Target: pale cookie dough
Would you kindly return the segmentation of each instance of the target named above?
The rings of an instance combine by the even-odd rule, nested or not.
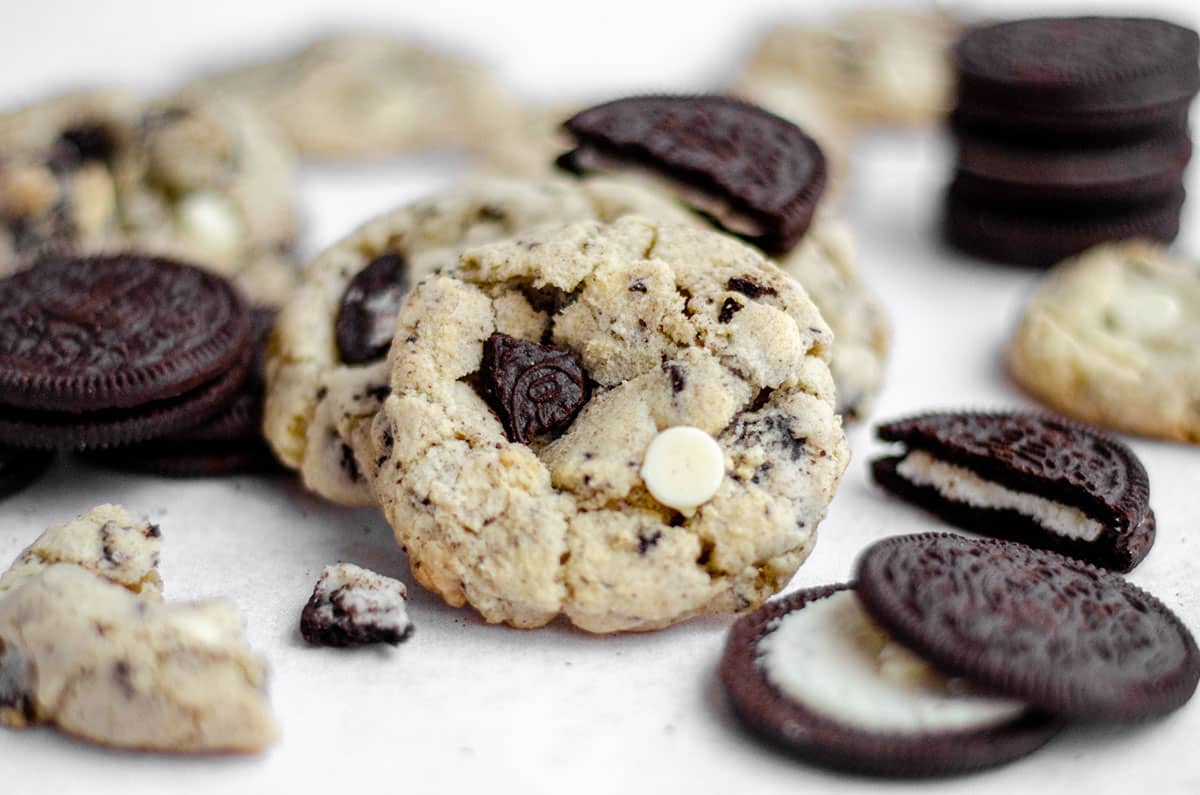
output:
[[[1055,410],[1085,422],[1120,431],[1200,444],[1200,263],[1171,256],[1159,244],[1131,241],[1099,246],[1054,267],[1030,299],[1010,345],[1007,358],[1010,373],[1030,394]]]
[[[303,155],[324,158],[362,158],[433,149],[481,147],[494,130],[506,124],[508,116],[517,112],[515,103],[484,67],[413,40],[384,35],[363,33],[328,36],[280,58],[237,68],[196,81],[198,85],[235,96],[267,112],[286,133]]]
[[[754,249],[722,234],[630,216],[609,225],[586,221],[472,249],[463,255],[456,277],[433,276],[416,285],[400,312],[389,357],[391,393],[372,424],[370,440],[378,458],[373,483],[380,505],[409,557],[415,579],[454,606],[470,603],[487,621],[539,627],[561,613],[587,631],[652,630],[701,614],[747,609],[783,587],[806,556],[849,457],[828,365],[832,334],[803,289]],[[487,338],[496,331],[529,340],[545,339],[578,355],[591,383],[591,397],[560,435],[515,444],[474,385]],[[647,448],[660,430],[689,424],[712,436],[724,454],[724,475],[716,492],[689,517],[654,500],[640,474]],[[535,377],[526,396],[545,395],[548,381]]]
[[[933,125],[940,122],[953,104],[954,80],[951,52],[962,24],[946,11],[905,11],[880,8],[856,11],[825,25],[780,25],[768,31],[751,56],[736,84],[746,88],[761,80],[774,82],[784,78],[823,94],[838,106],[847,121],[864,125]]]
[[[294,154],[275,128],[246,104],[197,92],[148,102],[117,92],[82,92],[53,98],[0,116],[0,276],[28,266],[47,253],[96,253],[128,248],[180,258],[235,280],[254,303],[276,305],[285,298],[296,278],[289,254],[297,233]]]
[[[631,211],[687,223],[690,216],[666,197],[636,183],[599,178],[582,181],[547,176],[541,179],[483,179],[414,203],[374,219],[321,254],[307,267],[302,284],[280,314],[268,348],[264,433],[282,463],[299,470],[306,487],[326,498],[347,505],[368,505],[374,502],[367,483],[374,463],[354,437],[363,433],[387,393],[388,375],[383,355],[376,361],[351,365],[342,360],[336,338],[336,324],[342,297],[353,278],[383,254],[400,254],[407,262],[410,284],[431,272],[454,268],[461,251],[476,244],[503,239],[539,226],[557,226],[584,219],[612,220]],[[521,331],[521,318],[514,315],[512,329]]]
[[[65,732],[93,742],[122,748],[176,752],[245,752],[261,750],[272,742],[277,732],[266,701],[266,664],[246,646],[237,610],[225,601],[163,604],[157,571],[160,537],[156,526],[133,521],[123,509],[108,504],[47,532],[19,556],[13,567],[0,578],[0,723],[15,727],[52,723]]]
[[[850,229],[844,221],[830,215],[819,215],[801,243],[787,255],[778,259],[779,267],[801,283],[835,334],[831,368],[837,388],[837,409],[847,423],[867,416],[882,385],[890,343],[890,324],[881,303],[862,281],[857,272],[855,244]]]

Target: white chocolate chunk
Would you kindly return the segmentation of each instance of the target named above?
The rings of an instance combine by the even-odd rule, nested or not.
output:
[[[758,642],[758,663],[767,679],[784,694],[817,713],[842,724],[873,732],[919,733],[983,729],[1013,720],[1027,708],[1024,703],[969,694],[962,680],[946,678],[908,650],[895,642],[866,615],[853,591],[841,591],[780,617],[774,628]]]
[[[1180,320],[1181,310],[1179,302],[1174,296],[1164,291],[1146,288],[1138,288],[1123,296],[1121,300],[1113,303],[1111,308],[1116,322],[1123,330],[1140,337],[1154,337],[1170,330]]]
[[[215,257],[232,257],[240,250],[244,232],[242,223],[235,209],[229,201],[220,195],[206,191],[198,191],[187,195],[180,201],[177,212],[182,232],[186,240],[199,251]]]
[[[654,439],[647,450],[640,473],[651,495],[659,502],[689,516],[716,493],[724,477],[725,465],[723,450],[712,437],[701,429],[690,426],[675,426],[660,432]]]
[[[1088,517],[1080,509],[1035,495],[1011,490],[997,483],[983,479],[969,470],[939,460],[925,451],[913,450],[897,465],[897,473],[915,485],[934,488],[945,498],[982,508],[1014,510],[1037,521],[1047,530],[1068,538],[1093,541],[1104,531],[1104,525]]]

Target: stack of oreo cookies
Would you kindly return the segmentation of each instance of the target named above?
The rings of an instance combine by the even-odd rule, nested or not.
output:
[[[1032,266],[1048,266],[1100,242],[1141,236],[1167,242],[1177,236],[1184,197],[1183,173],[1192,151],[1187,125],[1188,107],[1200,87],[1200,40],[1194,31],[1161,20],[1089,17],[1021,20],[974,28],[962,36],[954,52],[959,84],[956,107],[951,118],[958,149],[957,170],[946,197],[945,232],[948,241],[967,253],[993,260]]]
[[[270,325],[269,315],[257,319],[230,282],[191,266],[165,259],[129,254],[89,257],[49,257],[33,268],[0,280],[0,447],[8,458],[43,463],[48,450],[75,449],[122,467],[179,475],[214,474],[258,468],[271,460],[260,435],[262,382],[255,370],[255,352]]]

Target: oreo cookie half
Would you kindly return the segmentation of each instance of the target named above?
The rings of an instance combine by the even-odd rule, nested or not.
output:
[[[1200,652],[1190,631],[1160,601],[1116,575],[1055,553],[996,539],[973,539],[951,534],[925,534],[884,539],[863,551],[857,566],[857,591],[865,610],[900,642],[947,674],[961,676],[990,692],[1022,700],[1060,716],[1084,720],[1141,720],[1161,716],[1180,707],[1192,696],[1200,679]]]
[[[1099,17],[1025,19],[978,27],[965,33],[954,50],[959,92],[957,114],[983,124],[1070,133],[1100,132],[1153,128],[1178,120],[1200,87],[1200,41],[1194,31],[1159,19]]]
[[[799,592],[769,603],[738,620],[730,632],[718,672],[738,718],[755,733],[807,761],[860,774],[915,777],[963,773],[1008,762],[1041,747],[1058,731],[1061,722],[1018,701],[985,697],[960,680],[947,679],[897,643],[863,611],[852,585],[836,585]]]
[[[1156,528],[1154,514],[1149,505],[1149,479],[1136,454],[1120,442],[1080,424],[1043,414],[951,412],[926,414],[878,426],[878,438],[906,445],[904,454],[879,458],[872,462],[873,479],[884,488],[966,530],[1052,550],[1110,569],[1129,571],[1145,557],[1153,543]]]
[[[817,143],[793,124],[757,106],[726,96],[705,95],[697,96],[645,96],[620,99],[587,109],[568,119],[563,126],[574,138],[578,147],[559,158],[559,166],[576,173],[632,170],[647,171],[670,184],[683,202],[712,219],[728,232],[745,238],[770,254],[785,254],[802,238],[826,183],[826,161]]]
[[[243,381],[251,356],[249,313],[230,283],[191,266],[160,258],[125,254],[108,256],[54,258],[0,281],[0,442],[31,447],[87,447],[112,445],[160,436],[188,426],[218,410],[229,401]]]

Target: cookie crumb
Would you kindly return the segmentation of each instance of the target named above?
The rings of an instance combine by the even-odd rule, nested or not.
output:
[[[414,628],[406,613],[406,586],[401,582],[355,565],[343,562],[325,567],[301,616],[300,631],[305,640],[313,645],[332,646],[346,646],[379,643],[399,644],[412,634]]]

